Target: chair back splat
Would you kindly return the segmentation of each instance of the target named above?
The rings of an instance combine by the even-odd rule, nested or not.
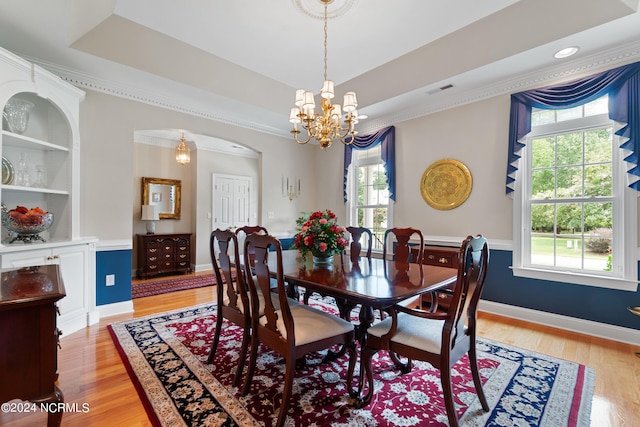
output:
[[[251,298],[251,322],[252,328],[250,358],[242,394],[248,394],[257,362],[258,343],[261,342],[285,358],[286,370],[280,406],[275,427],[282,427],[285,422],[292,392],[297,360],[303,358],[306,353],[328,349],[335,345],[344,346],[349,354],[349,365],[347,381],[350,385],[353,380],[352,376],[355,363],[355,332],[352,324],[336,316],[306,305],[287,297],[283,271],[282,250],[279,240],[272,236],[253,233],[245,239],[244,261],[245,273]],[[263,315],[259,311],[259,292],[263,295],[264,306]],[[250,261],[250,246],[255,254],[255,262],[252,267]],[[275,264],[275,270],[271,272],[270,267]],[[273,276],[277,284],[274,290]],[[351,385],[344,390],[353,390]],[[275,250],[269,253],[270,247]]]
[[[268,234],[268,232],[266,228],[262,226],[258,225],[252,226],[248,225],[246,226],[238,227],[235,231],[238,241],[240,248],[244,248],[244,241],[246,237],[253,233]],[[252,250],[254,249],[250,248],[251,252]],[[253,255],[252,251],[251,254]]]
[[[484,287],[489,261],[489,252],[487,239],[479,235],[475,237],[469,236],[463,241],[458,254],[459,265],[456,281],[451,291],[452,297],[449,307],[444,311],[440,310],[429,312],[399,305],[394,306],[389,317],[368,329],[366,345],[362,352],[362,362],[365,368],[367,379],[367,392],[359,404],[364,407],[370,403],[373,392],[372,356],[379,350],[386,350],[391,353],[401,355],[411,360],[420,360],[428,362],[440,371],[444,399],[450,426],[458,426],[458,421],[455,411],[451,374],[451,367],[467,353],[477,395],[484,410],[489,410],[478,369],[476,351],[476,322],[477,306]],[[404,374],[411,369],[410,361],[406,368],[401,370]]]
[[[216,286],[217,303],[218,311],[212,346],[206,363],[212,363],[219,341],[223,318],[243,328],[243,335],[239,363],[234,380],[234,386],[238,385],[242,372],[249,345],[251,321],[249,310],[250,302],[242,270],[235,268],[239,260],[235,259],[238,253],[238,243],[236,235],[231,231],[217,229],[210,234],[210,254],[217,285]],[[218,246],[218,255],[216,260],[216,242]],[[235,262],[230,259],[233,253]]]
[[[390,228],[385,231],[383,242],[383,257],[385,260],[389,256],[393,255],[393,259],[399,262],[408,262],[421,263],[422,261],[424,246],[424,239],[420,230],[413,228]],[[411,244],[409,240],[413,237],[417,238],[419,242],[418,244]],[[412,254],[412,248],[417,251],[416,259],[413,259]],[[388,236],[392,234],[395,238],[395,241],[389,241]]]
[[[350,259],[352,263],[357,263],[362,253],[362,238],[366,239],[366,248],[365,257],[371,260],[373,238],[371,230],[365,227],[360,227],[350,226],[345,228],[351,234],[350,253]]]

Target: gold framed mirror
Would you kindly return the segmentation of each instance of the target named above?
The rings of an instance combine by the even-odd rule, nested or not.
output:
[[[160,219],[180,219],[181,193],[181,181],[177,180],[157,178],[142,177],[142,204],[155,206]]]

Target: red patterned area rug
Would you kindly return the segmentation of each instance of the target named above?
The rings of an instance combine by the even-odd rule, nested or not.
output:
[[[137,283],[132,285],[132,298],[137,298],[155,295],[177,291],[215,285],[216,281],[214,274],[206,274],[204,275],[190,276],[175,278],[170,278],[149,282]]]
[[[217,356],[211,366],[206,364],[215,322],[215,305],[208,304],[112,324],[108,327],[154,426],[271,426],[275,421],[284,375],[284,365],[278,355],[261,346],[253,383],[249,394],[243,398],[231,384],[238,361],[240,329],[230,324],[224,326]],[[483,412],[475,393],[466,357],[454,365],[452,373],[457,411],[462,426],[523,426],[589,427],[594,384],[594,370],[585,366],[510,346],[479,337],[477,347],[482,380],[491,411]],[[322,363],[323,353],[307,354],[306,366],[297,371],[287,426],[448,426],[438,373],[428,364],[417,361],[411,373],[400,376],[385,352],[379,352],[374,361],[376,393],[370,405],[362,409],[353,409],[345,385],[347,356],[330,363]],[[325,302],[314,300],[313,304],[328,311],[334,310]]]

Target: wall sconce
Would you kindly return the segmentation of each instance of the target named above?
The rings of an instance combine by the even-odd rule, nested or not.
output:
[[[282,189],[282,196],[287,197],[291,201],[301,195],[301,179],[294,179],[286,178],[282,177],[282,181],[281,185]]]
[[[159,213],[154,205],[142,205],[142,211],[141,220],[148,221],[146,226],[147,234],[155,234],[155,221],[159,220]]]

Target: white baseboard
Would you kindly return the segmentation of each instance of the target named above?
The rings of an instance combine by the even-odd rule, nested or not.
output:
[[[193,267],[193,271],[196,272],[208,271],[212,271],[212,264],[210,263],[205,263],[207,264],[202,264],[194,265]]]
[[[499,303],[489,301],[481,300],[478,307],[480,311],[486,312],[543,325],[602,338],[640,346],[640,331],[633,329],[576,318],[545,312]]]
[[[87,327],[87,317],[86,313],[79,312],[72,315],[66,315],[60,316],[57,320],[57,327],[62,333],[61,337],[67,336],[71,334]]]
[[[103,305],[97,306],[97,310],[99,313],[100,318],[116,315],[133,313],[134,311],[133,300]]]

